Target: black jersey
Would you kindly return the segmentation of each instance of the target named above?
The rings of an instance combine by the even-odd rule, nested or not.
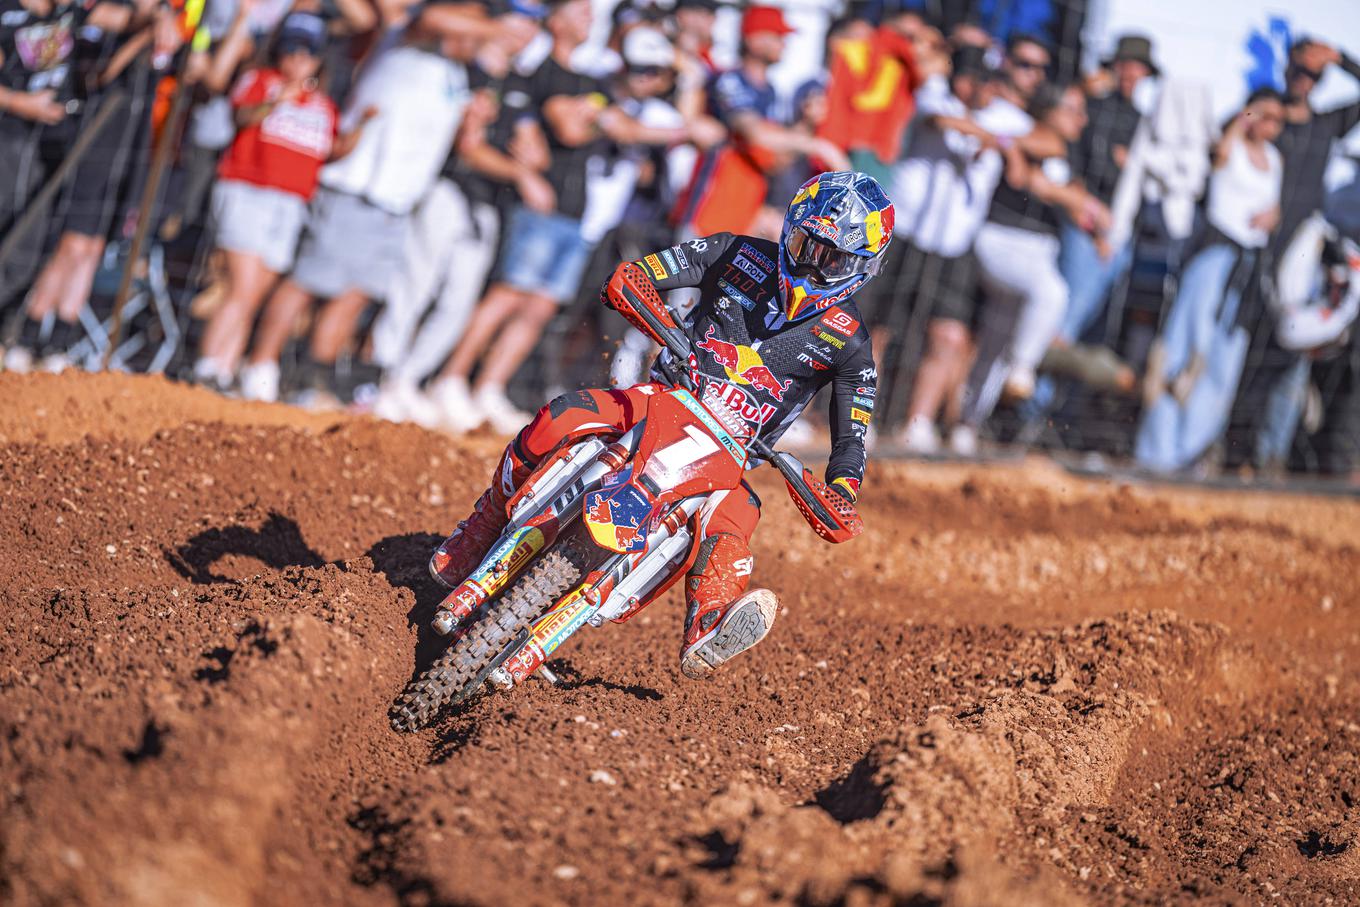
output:
[[[828,483],[844,478],[856,490],[865,468],[865,435],[875,403],[876,375],[869,335],[853,302],[848,299],[787,318],[782,303],[776,264],[777,243],[748,236],[721,233],[685,242],[643,258],[639,263],[660,291],[698,287],[701,299],[683,319],[683,326],[695,343],[699,368],[705,375],[722,380],[721,391],[727,404],[747,418],[760,438],[773,444],[823,386],[833,385],[830,405],[832,448],[825,477]]]

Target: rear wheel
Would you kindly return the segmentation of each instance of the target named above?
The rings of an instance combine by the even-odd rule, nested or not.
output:
[[[498,657],[515,638],[581,580],[582,571],[562,548],[547,553],[503,595],[493,600],[474,614],[470,631],[452,644],[431,666],[409,685],[390,711],[391,726],[396,730],[406,732],[418,730],[431,722],[443,706],[463,702],[479,689],[493,669]]]

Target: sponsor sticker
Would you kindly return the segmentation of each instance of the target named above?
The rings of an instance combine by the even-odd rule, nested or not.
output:
[[[859,386],[855,388],[855,393],[861,395],[868,397],[876,397],[876,387],[864,386]]]
[[[768,271],[773,271],[776,265],[765,255],[748,243],[743,243],[740,247],[739,252]]]
[[[746,295],[739,290],[729,282],[724,279],[719,279],[718,284],[719,289],[729,298],[735,301],[745,309],[749,311],[754,309],[755,303]]]
[[[679,270],[676,260],[669,249],[660,251],[660,256],[664,261],[669,270],[673,273]]]
[[[762,281],[769,278],[769,271],[760,269],[742,254],[738,254],[733,260],[733,264],[743,272],[757,281]]]
[[[660,260],[656,254],[650,254],[643,259],[648,266],[657,280],[665,279],[668,275]]]
[[[829,364],[822,362],[806,353],[799,353],[797,356],[798,361],[811,366],[814,371],[824,371],[830,368]]]
[[[867,407],[869,409],[873,409],[875,401],[871,398],[867,398],[856,395],[852,395],[852,402],[861,406]]]
[[[850,413],[851,420],[867,425],[871,422],[871,412],[852,406]]]
[[[690,265],[682,245],[677,245],[672,248],[672,251],[681,269],[688,269]]]
[[[844,338],[833,335],[821,329],[819,325],[814,325],[811,329],[811,333],[820,340],[833,346],[838,349],[843,349],[846,342]]]
[[[821,322],[829,328],[847,337],[853,336],[859,328],[859,322],[841,309],[833,307],[822,317]]]
[[[875,381],[877,378],[877,373],[876,368],[872,367],[859,370],[858,375],[861,381]]]

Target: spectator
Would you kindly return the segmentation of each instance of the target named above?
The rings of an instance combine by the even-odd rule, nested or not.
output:
[[[1158,75],[1149,38],[1127,34],[1119,39],[1112,59],[1106,62],[1114,77],[1113,92],[1088,101],[1088,125],[1073,148],[1072,166],[1094,198],[1107,207],[1111,204],[1141,115],[1134,103],[1134,92],[1145,78]],[[1060,268],[1069,290],[1069,306],[1058,336],[1064,344],[1076,343],[1100,314],[1113,283],[1128,266],[1130,251],[1127,242],[1112,248],[1103,236],[1094,235],[1070,218],[1062,218]]]
[[[1052,62],[1052,57],[1047,45],[1040,38],[1025,34],[1017,34],[1009,40],[1002,70],[1006,78],[1001,84],[999,101],[1013,105],[1018,110],[1023,111],[1038,90],[1047,80],[1047,74]]]
[[[40,272],[25,304],[25,317],[5,357],[5,368],[25,372],[39,355],[43,367],[56,372],[68,366],[67,350],[80,336],[77,320],[85,307],[104,246],[121,204],[134,196],[145,158],[137,155],[149,147],[151,102],[159,72],[137,59],[155,42],[161,66],[179,45],[173,15],[144,0],[133,6],[101,1],[86,10],[74,4],[23,0],[6,6],[0,30],[0,148],[6,163],[0,220],[15,218],[45,175],[59,163],[74,138],[77,121],[65,120],[73,110],[97,108],[116,81],[132,95],[125,114],[107,119],[67,185],[57,217],[63,224],[57,247]],[[31,272],[31,266],[14,268],[3,262],[1,305]],[[92,58],[93,84],[83,84],[76,74],[77,56],[83,52]],[[35,233],[23,241],[34,262],[40,253],[43,235]],[[51,316],[57,316],[51,332],[44,340],[41,323]]]
[[[363,112],[353,131],[337,139],[337,110],[318,80],[326,32],[321,18],[307,13],[291,13],[283,23],[273,51],[275,67],[247,71],[230,95],[237,134],[221,162],[213,203],[217,246],[224,254],[227,276],[225,297],[208,322],[199,345],[199,357],[194,367],[194,379],[224,389],[232,384],[260,304],[279,275],[288,273],[322,164],[340,158],[353,149],[366,122],[377,112],[371,108]]]
[[[677,107],[687,120],[703,115],[705,111],[705,87],[719,69],[713,57],[713,34],[718,4],[717,0],[677,0],[673,15],[678,94]]]
[[[925,25],[919,11],[901,8],[884,17],[882,24],[873,23],[864,38],[849,37],[838,42],[829,62],[828,112],[817,133],[848,153],[852,169],[865,172],[886,184],[891,180],[890,167],[899,157],[904,130],[914,111],[914,94],[922,82],[913,51],[913,38]]]
[[[1334,143],[1348,134],[1360,121],[1360,100],[1323,112],[1314,111],[1308,99],[1328,66],[1337,66],[1353,78],[1360,79],[1360,63],[1325,42],[1307,37],[1293,45],[1285,72],[1285,124],[1276,142],[1283,159],[1280,225],[1269,248],[1281,269],[1293,268],[1309,272],[1316,271],[1320,244],[1315,237],[1326,227],[1323,222],[1324,176]],[[1244,449],[1255,448],[1256,467],[1278,473],[1288,455],[1302,409],[1303,394],[1297,390],[1306,386],[1311,368],[1306,357],[1281,348],[1275,339],[1274,322],[1280,311],[1301,304],[1303,300],[1281,298],[1275,306],[1257,306],[1264,318],[1255,334],[1257,368],[1249,376],[1237,403],[1233,425],[1247,427]],[[1277,274],[1279,285],[1289,283]]]
[[[1037,368],[1057,333],[1067,307],[1068,289],[1058,268],[1060,217],[1065,214],[1095,234],[1108,228],[1108,210],[1075,179],[1069,162],[1070,148],[1086,127],[1085,96],[1078,86],[1045,84],[1035,91],[1029,113],[1037,122],[1034,139],[1007,148],[1006,172],[992,200],[987,222],[979,232],[976,245],[981,285],[987,293],[987,304],[978,355],[970,377],[970,397],[961,423],[950,437],[955,452],[969,456],[976,451],[976,430],[989,415],[1003,387],[1014,398],[1025,399],[1033,394]],[[1048,147],[1041,147],[1037,139],[1048,139]]]
[[[751,6],[744,12],[741,29],[741,60],[738,68],[716,76],[709,88],[709,111],[729,129],[731,141],[702,156],[693,181],[677,209],[682,236],[705,235],[726,231],[749,234],[768,194],[767,174],[788,165],[793,155],[807,155],[829,169],[848,169],[848,157],[832,142],[792,130],[782,123],[777,95],[768,78],[769,69],[782,59],[786,36],[792,31],[777,7]]]
[[[602,313],[596,289],[606,280],[619,260],[638,259],[649,250],[671,244],[674,235],[664,221],[664,209],[643,204],[640,211],[631,206],[646,171],[647,182],[671,183],[671,168],[681,170],[683,179],[692,173],[696,156],[692,145],[666,149],[611,144],[592,160],[588,172],[588,200],[582,226],[583,237],[596,248],[591,260],[597,273],[582,282],[575,311],[567,310],[557,324],[566,328],[565,335],[551,345],[543,367],[549,398],[576,386],[571,374],[606,360],[609,354],[598,323]],[[663,33],[647,26],[631,29],[621,42],[625,69],[610,81],[611,97],[620,108],[645,126],[661,129],[682,127],[685,118],[666,97],[672,93],[677,52]],[[716,138],[724,134],[721,125],[702,115]],[[643,337],[639,346],[650,348],[650,341]],[[663,190],[662,196],[673,200],[673,194]],[[608,236],[618,241],[600,245]],[[626,226],[620,225],[629,214]]]
[[[326,398],[325,383],[366,305],[385,294],[401,264],[411,211],[438,175],[472,91],[465,63],[474,57],[478,43],[500,33],[479,5],[438,3],[423,7],[417,19],[400,31],[364,66],[342,116],[341,127],[347,132],[367,121],[353,150],[344,159],[324,166],[291,273],[272,294],[240,381],[243,393],[253,399],[276,399],[279,391],[279,358],[296,321],[316,296],[328,300],[315,321],[309,343],[308,390]]]
[[[1135,455],[1140,466],[1161,472],[1181,471],[1197,462],[1224,431],[1245,358],[1248,336],[1238,322],[1243,292],[1257,265],[1257,258],[1279,223],[1283,159],[1273,143],[1280,134],[1284,116],[1283,99],[1274,89],[1262,88],[1252,93],[1244,109],[1233,118],[1216,150],[1207,206],[1208,229],[1186,269],[1161,337],[1150,355],[1144,384],[1145,412],[1136,437]]]
[[[554,191],[540,172],[507,152],[515,127],[515,117],[503,109],[498,99],[508,92],[518,92],[520,79],[510,71],[511,62],[536,34],[542,8],[523,5],[510,7],[501,18],[515,23],[498,41],[483,47],[470,74],[477,91],[461,122],[457,138],[438,179],[416,212],[402,264],[374,329],[374,359],[385,372],[375,411],[380,417],[467,430],[467,415],[437,380],[424,394],[419,386],[443,364],[465,328],[495,258],[501,222],[497,201],[502,189],[513,190],[525,205],[548,213],[555,203]]]
[[[552,40],[551,54],[527,81],[521,96],[524,112],[542,120],[532,134],[541,136],[548,150],[546,174],[555,194],[555,210],[547,214],[524,205],[517,208],[510,219],[501,273],[474,313],[443,374],[443,388],[452,408],[463,413],[470,426],[486,420],[499,431],[512,433],[529,418],[507,399],[506,385],[537,344],[547,323],[556,315],[559,305],[574,295],[593,248],[581,231],[587,202],[587,168],[605,138],[623,144],[667,145],[693,140],[706,146],[717,138],[706,121],[660,129],[643,125],[606,98],[607,86],[572,67],[572,54],[589,36],[590,0],[557,0],[545,21]],[[474,393],[467,384],[480,364]]]
[[[935,422],[943,407],[949,422],[957,421],[959,391],[967,377],[975,310],[976,261],[971,251],[1003,169],[998,138],[979,125],[978,118],[990,105],[994,88],[981,48],[966,46],[954,53],[950,77],[930,76],[917,95],[918,111],[903,160],[896,166],[892,192],[897,201],[896,233],[901,241],[888,250],[892,260],[878,280],[887,287],[887,296],[875,299],[875,310],[891,307],[893,329],[886,343],[885,363],[894,363],[906,341],[903,309],[910,303],[930,306],[927,334],[928,348],[914,378],[902,440],[909,451],[934,454],[941,444]],[[865,313],[866,321],[890,323],[885,315]],[[888,389],[895,394],[899,382],[894,379]],[[893,248],[900,246],[901,252],[893,258]]]

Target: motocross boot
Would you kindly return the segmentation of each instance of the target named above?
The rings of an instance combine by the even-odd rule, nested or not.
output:
[[[518,457],[513,444],[507,446],[493,476],[491,484],[474,506],[473,511],[436,550],[430,560],[429,569],[433,578],[448,588],[455,588],[477,567],[510,521],[506,509],[507,503],[521,484],[529,477],[534,467]]]
[[[680,670],[687,676],[696,679],[708,676],[714,668],[760,642],[771,629],[778,608],[778,600],[771,591],[759,588],[742,595],[752,569],[753,559],[745,542],[737,536],[721,533],[704,540],[687,583],[687,612]]]

